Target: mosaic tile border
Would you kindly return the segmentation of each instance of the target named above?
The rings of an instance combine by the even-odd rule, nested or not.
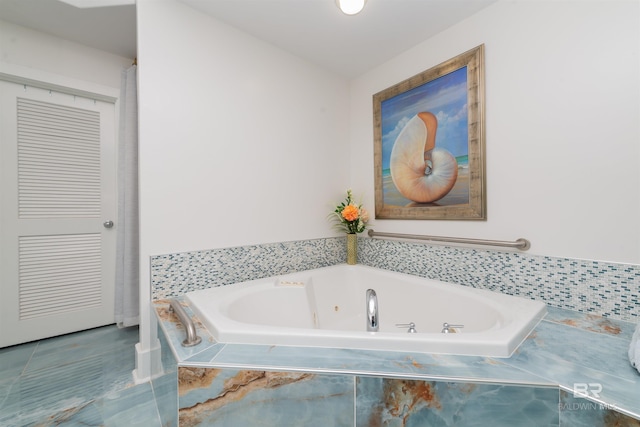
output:
[[[494,250],[483,250],[361,237],[358,241],[358,262],[370,266],[534,299],[555,307],[596,314],[621,320],[636,321],[640,319],[640,266],[634,265],[541,256]],[[151,260],[151,273],[153,300],[178,296],[190,291],[332,265],[344,262],[346,253],[344,236],[331,238],[216,249],[212,250],[153,256]]]
[[[359,262],[370,266],[498,292],[543,301],[550,306],[600,315],[620,320],[637,321],[640,317],[640,266],[634,265],[532,255],[520,253],[432,245],[368,238],[359,240]]]
[[[345,238],[331,238],[255,245],[162,255],[151,257],[152,301],[178,296],[191,291],[301,271],[333,265],[343,262],[346,256]]]

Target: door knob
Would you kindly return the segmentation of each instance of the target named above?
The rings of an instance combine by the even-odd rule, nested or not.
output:
[[[109,221],[105,221],[103,224],[104,227],[107,228],[112,228],[114,226],[114,222],[110,220]]]

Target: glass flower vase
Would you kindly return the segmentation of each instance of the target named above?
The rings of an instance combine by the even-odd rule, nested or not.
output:
[[[347,264],[351,265],[355,265],[357,262],[357,234],[353,233],[347,233],[346,238],[347,236]]]

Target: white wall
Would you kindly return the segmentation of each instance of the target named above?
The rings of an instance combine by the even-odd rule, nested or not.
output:
[[[173,0],[143,1],[139,5],[140,178],[143,252],[147,255],[250,244],[326,237],[331,233],[326,218],[330,204],[348,184],[348,82]]]
[[[631,263],[640,263],[640,97],[639,76],[640,14],[638,1],[526,1],[501,1],[356,79],[351,83],[351,186],[355,189],[365,189],[373,209],[373,125],[371,111],[372,95],[478,45],[485,44],[486,74],[486,146],[488,220],[483,222],[378,220],[373,223],[377,231],[513,240],[522,236],[532,241],[531,254]]]
[[[262,243],[310,239],[330,236],[332,232],[326,219],[334,200],[338,201],[349,184],[348,115],[349,107],[348,82],[173,0],[137,0],[139,94],[141,289],[141,344],[138,349],[138,377],[143,378],[154,370],[154,320],[144,302],[150,294],[149,259],[151,255]],[[144,366],[147,352],[151,355],[150,367]]]
[[[92,90],[100,90],[100,86],[116,89],[115,94],[119,94],[121,70],[130,66],[133,58],[125,58],[63,39],[0,20],[0,71],[10,73],[20,73],[23,77],[48,79],[50,83],[73,86],[79,89]]]

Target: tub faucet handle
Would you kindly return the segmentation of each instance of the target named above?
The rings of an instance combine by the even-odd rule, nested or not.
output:
[[[465,326],[463,325],[457,325],[449,324],[445,322],[444,324],[443,322],[443,328],[441,332],[442,333],[454,333],[457,331],[454,329],[458,328],[462,328]]]
[[[411,323],[405,323],[397,324],[394,326],[401,328],[408,328],[407,332],[410,333],[417,333],[417,331],[415,328],[415,323],[413,322],[409,322]]]

